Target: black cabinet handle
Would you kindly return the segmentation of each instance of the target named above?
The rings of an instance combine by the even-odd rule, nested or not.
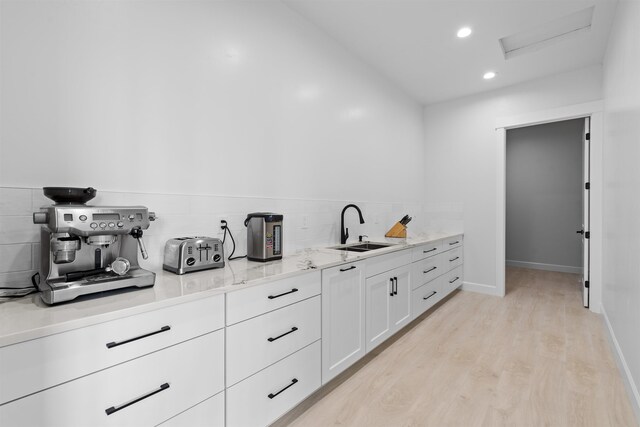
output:
[[[276,393],[275,394],[271,393],[268,396],[268,398],[272,399],[274,398],[286,390],[291,387],[299,381],[295,378],[293,378],[290,384],[285,387]]]
[[[460,258],[459,256],[457,257],[455,257],[449,260],[449,262],[452,262]]]
[[[270,342],[272,342],[281,338],[298,330],[298,328],[296,327],[292,327],[290,331],[284,333],[276,337],[271,337],[267,339]]]
[[[394,279],[395,284],[394,291],[394,295],[397,295],[398,293],[398,281],[397,277],[392,278]]]
[[[341,272],[343,272],[351,270],[356,268],[356,266],[351,266],[349,267],[344,269],[340,269]]]
[[[293,290],[280,294],[273,296],[275,295],[269,295],[268,297],[269,299],[273,299],[287,295],[293,293],[297,292],[299,290],[296,288],[291,289]]]
[[[438,266],[435,266],[427,270],[423,271],[423,274],[426,274],[438,268],[436,267]]]
[[[459,279],[459,277],[454,278],[453,280],[449,281],[450,284],[453,283]]]
[[[430,295],[423,297],[423,300],[426,300],[437,294],[437,291],[433,291]]]
[[[118,406],[113,406],[106,409],[105,411],[108,416],[123,409],[129,406],[141,401],[154,395],[170,388],[170,386],[167,382],[159,386],[159,388],[139,397]]]
[[[110,342],[106,344],[106,347],[110,349],[111,348],[115,347],[135,341],[141,339],[155,335],[161,333],[169,331],[172,328],[169,326],[163,326],[158,330],[132,338],[127,339],[119,342]]]
[[[390,280],[391,286],[390,296],[394,296],[394,283],[393,278],[388,279]]]
[[[429,250],[424,250],[423,252],[424,254],[437,250],[437,248],[433,248]]]
[[[449,245],[454,245],[459,243],[459,241],[457,241],[449,243]]]

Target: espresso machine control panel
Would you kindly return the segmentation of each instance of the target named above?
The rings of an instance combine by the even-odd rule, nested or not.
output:
[[[46,225],[50,230],[59,233],[67,233],[79,236],[85,236],[107,234],[129,234],[134,228],[147,229],[151,221],[155,220],[155,214],[142,206],[123,207],[119,206],[102,206],[98,207],[82,205],[78,206],[71,205],[63,206],[58,205],[43,208],[33,214],[33,223]]]

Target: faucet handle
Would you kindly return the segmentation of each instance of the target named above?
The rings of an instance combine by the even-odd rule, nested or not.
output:
[[[363,238],[366,237],[368,238],[370,236],[366,235],[360,235],[359,238],[359,242],[363,242]]]

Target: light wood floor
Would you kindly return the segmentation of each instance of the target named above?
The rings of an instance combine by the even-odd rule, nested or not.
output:
[[[328,392],[320,392],[297,411],[314,403],[300,415],[295,411],[279,423],[294,426],[502,426],[633,426],[637,425],[606,337],[601,318],[582,307],[580,286],[576,275],[515,268],[507,270],[507,295],[504,299],[467,292],[458,292],[394,342],[383,349],[366,364],[338,378]]]

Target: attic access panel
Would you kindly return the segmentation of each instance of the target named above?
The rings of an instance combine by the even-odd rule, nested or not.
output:
[[[527,30],[499,39],[500,43],[505,59],[510,59],[516,56],[536,51],[575,36],[588,32],[591,28],[595,5],[555,20],[546,23],[532,29]]]

